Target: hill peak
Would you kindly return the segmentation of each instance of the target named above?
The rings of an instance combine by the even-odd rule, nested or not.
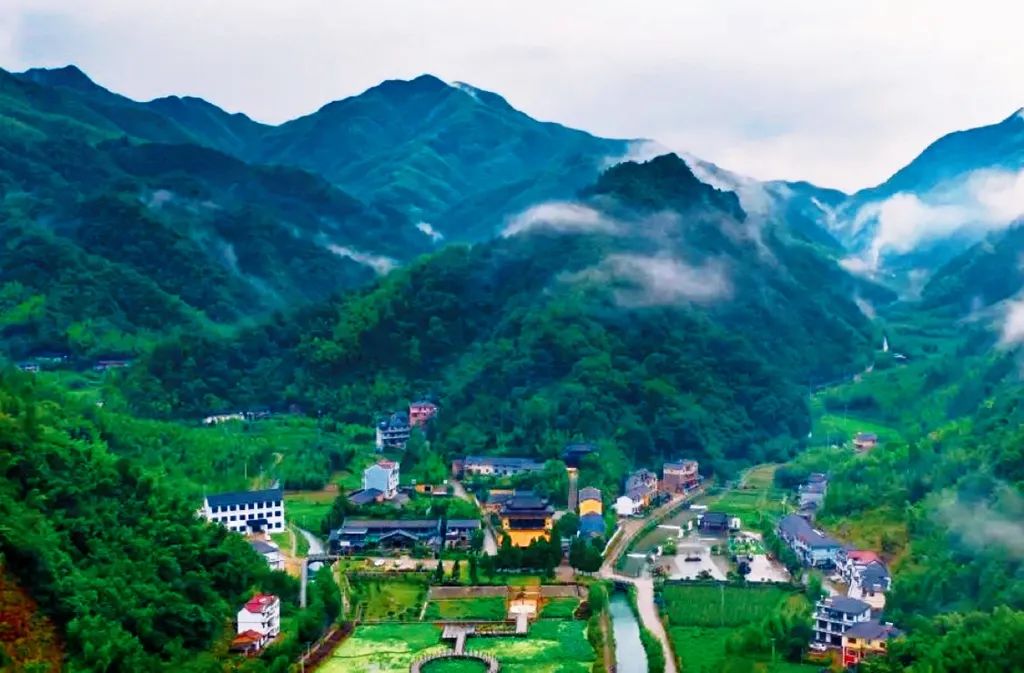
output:
[[[56,68],[32,68],[17,74],[21,78],[40,84],[50,86],[61,86],[81,91],[107,91],[104,88],[94,82],[79,68],[72,64]]]

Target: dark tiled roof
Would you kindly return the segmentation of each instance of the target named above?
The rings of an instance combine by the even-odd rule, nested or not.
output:
[[[681,470],[691,468],[696,464],[696,461],[690,460],[681,460],[677,461],[669,461],[664,463],[663,469],[668,469]]]
[[[378,530],[382,531],[393,530],[423,530],[436,529],[440,523],[436,520],[432,519],[402,520],[384,520],[362,519],[346,519],[343,524],[342,530]]]
[[[899,629],[890,624],[885,624],[881,623],[876,620],[869,620],[869,621],[857,623],[849,628],[844,634],[848,637],[861,638],[871,640],[885,640],[892,638],[898,637],[903,634]]]
[[[882,564],[878,562],[872,562],[865,567],[860,576],[861,584],[866,587],[881,587],[885,585],[889,579],[890,575],[886,567]]]
[[[527,491],[525,492],[518,492],[511,498],[506,501],[503,506],[503,512],[508,513],[515,513],[519,511],[534,511],[538,510],[545,511],[550,511],[546,500],[537,496],[532,492]]]
[[[838,548],[842,545],[836,540],[813,529],[805,518],[792,514],[783,518],[778,525],[779,530],[789,537],[797,538],[812,548]]]
[[[823,603],[827,608],[840,611],[849,614],[860,614],[870,609],[870,605],[860,600],[846,596],[834,596],[824,600]]]
[[[479,529],[481,526],[480,521],[476,519],[453,519],[447,521],[447,525],[448,529]]]
[[[280,551],[279,549],[264,541],[260,540],[251,540],[250,544],[254,550],[261,554],[266,554]]]
[[[727,513],[721,512],[707,511],[702,516],[701,524],[705,526],[717,526],[724,527],[728,526],[728,521],[729,517]]]
[[[283,497],[283,491],[279,488],[254,491],[235,492],[211,495],[207,496],[210,507],[258,503],[270,501],[280,501]]]
[[[585,487],[579,490],[579,501],[590,500],[594,500],[601,501],[601,494],[600,490],[594,487]]]
[[[352,504],[359,505],[364,505],[372,502],[382,495],[382,491],[378,489],[373,488],[369,489],[362,489],[354,492],[348,495],[348,499]]]

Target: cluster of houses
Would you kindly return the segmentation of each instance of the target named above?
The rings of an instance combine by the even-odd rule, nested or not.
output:
[[[376,434],[375,444],[378,452],[386,450],[384,449],[404,450],[409,439],[413,428],[423,427],[438,414],[437,404],[421,399],[410,404],[408,410],[390,413],[378,421],[375,428]]]
[[[256,654],[280,634],[280,598],[271,594],[256,594],[244,604],[237,614],[237,634],[231,644],[231,651],[251,656]]]
[[[693,460],[666,461],[663,465],[661,480],[653,471],[642,469],[631,473],[626,479],[623,494],[615,501],[614,508],[618,516],[623,517],[634,516],[646,509],[661,496],[687,492],[699,486],[702,480],[698,462]]]
[[[827,475],[813,472],[799,488],[799,513],[784,516],[777,525],[776,531],[780,540],[789,546],[804,566],[834,571],[833,578],[848,587],[846,595],[834,595],[819,601],[814,614],[814,632],[812,648],[840,650],[844,667],[855,665],[866,657],[885,652],[889,640],[900,635],[900,631],[890,623],[882,621],[882,614],[891,585],[891,576],[886,565],[875,551],[852,549],[814,526],[813,521],[819,507],[823,504],[828,485]],[[878,438],[861,432],[854,440],[864,445],[857,450],[871,450]]]
[[[328,541],[332,553],[349,554],[371,549],[409,549],[419,546],[425,547],[437,552],[443,548],[454,549],[467,549],[474,532],[482,528],[478,519],[421,519],[385,520],[358,518],[347,518],[338,529],[331,532]]]
[[[454,460],[452,464],[452,472],[457,478],[470,477],[505,477],[534,472],[540,472],[543,468],[543,464],[533,459],[518,457],[492,456],[467,456],[463,458]]]

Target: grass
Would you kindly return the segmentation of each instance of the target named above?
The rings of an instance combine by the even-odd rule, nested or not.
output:
[[[789,510],[784,492],[775,488],[773,483],[774,475],[779,466],[775,464],[753,466],[744,473],[739,486],[711,496],[706,500],[706,504],[713,510],[726,512],[732,516],[740,517],[744,529],[755,527],[764,516],[773,520],[779,518]]]
[[[664,610],[671,626],[699,626],[706,627],[743,626],[762,619],[772,613],[791,592],[775,587],[743,587],[707,585],[669,584],[663,588],[662,595],[665,605]]]
[[[285,493],[285,514],[288,521],[300,527],[315,533],[319,532],[321,522],[330,511],[336,494],[324,491]]]
[[[905,513],[889,508],[880,508],[841,517],[824,517],[819,521],[820,525],[832,532],[840,538],[859,548],[881,550],[886,554],[894,568],[898,568],[909,545],[909,535]]]
[[[479,597],[479,598],[432,600],[428,605],[424,617],[425,621],[446,620],[501,620],[507,617],[507,605],[504,597]]]
[[[574,598],[555,598],[546,602],[540,612],[540,617],[548,619],[571,619],[580,602]]]
[[[362,605],[362,620],[390,620],[411,621],[418,620],[426,595],[427,587],[423,582],[396,579],[372,580],[357,579],[350,583],[351,590],[350,599],[353,606]]]
[[[589,673],[596,656],[586,637],[586,625],[582,621],[552,620],[540,620],[533,623],[527,637],[471,638],[467,644],[467,649],[489,653],[500,660],[503,673]],[[423,623],[404,624],[362,625],[318,668],[319,673],[407,673],[412,659],[444,646],[440,640],[441,628]],[[459,668],[431,669],[425,673],[472,673],[471,669]]]
[[[728,654],[726,650],[726,644],[731,634],[736,631],[732,628],[700,627],[672,627],[668,634],[674,650],[679,655],[684,673],[717,673],[730,670],[745,671],[755,671],[766,673],[816,673],[821,669],[820,665],[805,664],[779,661],[774,664],[764,660]]]

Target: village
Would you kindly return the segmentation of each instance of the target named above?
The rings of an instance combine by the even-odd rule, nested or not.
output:
[[[303,657],[302,666],[327,671],[440,671],[443,660],[471,660],[483,670],[498,671],[510,656],[547,658],[567,641],[582,645],[571,655],[588,666],[597,659],[616,672],[648,670],[623,662],[647,662],[660,655],[668,672],[710,656],[696,635],[740,630],[731,615],[734,610],[757,622],[815,585],[822,589],[810,602],[810,631],[794,662],[777,662],[774,641],[771,654],[750,654],[771,670],[792,671],[848,668],[887,650],[887,642],[902,633],[884,617],[892,579],[880,552],[847,545],[816,526],[815,520],[828,495],[829,475],[814,472],[793,492],[773,486],[774,466],[756,466],[735,482],[720,483],[701,474],[698,461],[682,457],[624,475],[619,492],[609,493],[580,481],[580,465],[599,450],[594,443],[568,443],[560,455],[569,488],[558,495],[520,486],[543,474],[547,462],[516,455],[467,455],[451,460],[447,478],[438,483],[419,483],[402,475],[402,455],[413,434],[428,427],[440,410],[433,401],[413,401],[406,410],[382,414],[373,427],[374,441],[358,487],[338,493],[345,516],[324,532],[290,515],[287,506],[303,506],[302,494],[285,492],[279,485],[257,490],[205,495],[198,515],[244,537],[271,568],[300,578],[302,606],[317,568],[330,567],[343,591],[344,620]],[[242,656],[257,656],[283,634],[281,597],[259,592],[239,607],[231,650]],[[203,418],[205,425],[260,420],[253,412],[231,412]],[[858,432],[850,441],[851,451],[875,451],[878,436]],[[383,659],[373,651],[393,652]]]

